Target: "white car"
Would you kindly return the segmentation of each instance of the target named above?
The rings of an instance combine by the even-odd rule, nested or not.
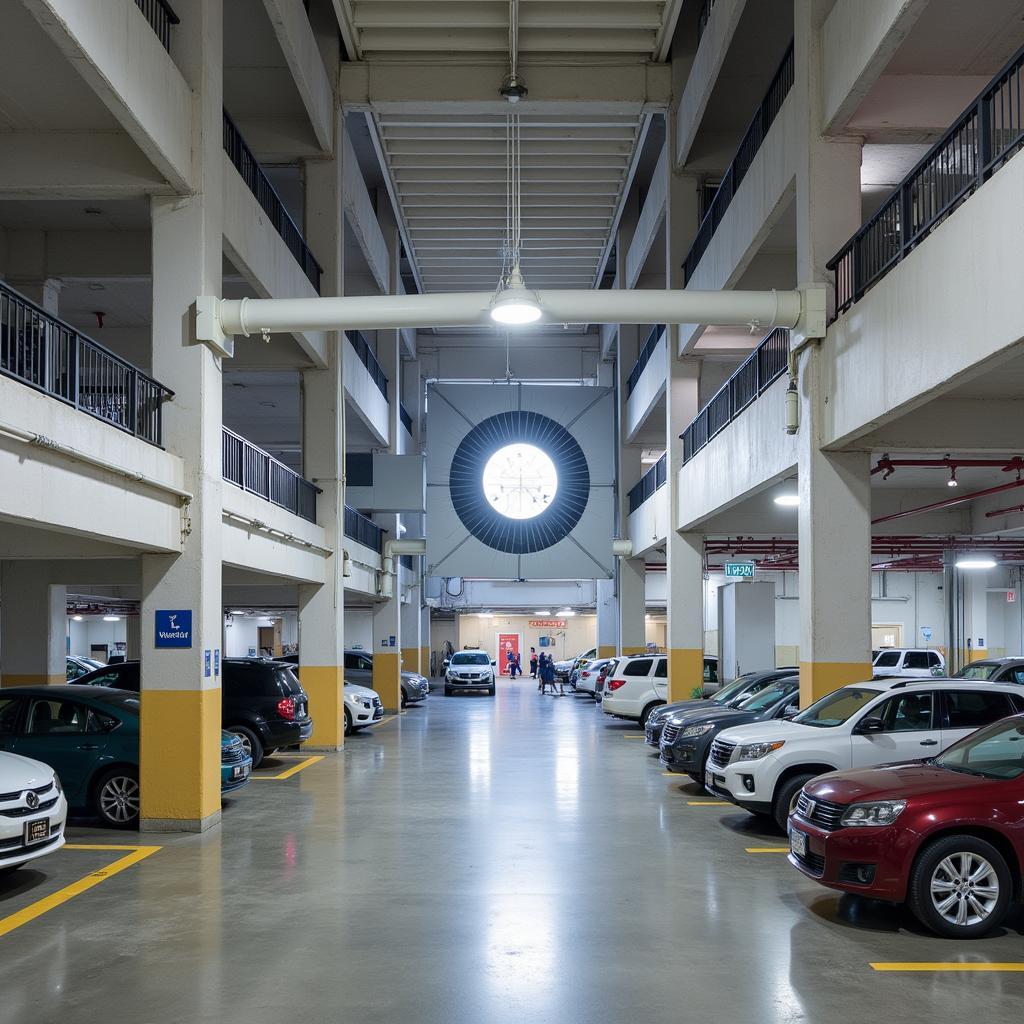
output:
[[[0,874],[4,874],[60,848],[65,842],[64,835],[68,806],[58,777],[52,768],[41,762],[6,752],[0,752]]]
[[[384,708],[380,697],[377,692],[367,687],[345,681],[344,689],[345,736],[359,730],[382,720],[384,716]]]
[[[1024,710],[1024,689],[1018,684],[978,683],[950,679],[896,680],[884,679],[849,685],[822,698],[790,721],[773,721],[724,729],[713,741],[705,774],[705,788],[714,795],[729,800],[754,813],[771,815],[784,831],[791,804],[807,782],[823,773],[929,758],[980,727]]]
[[[446,670],[444,685],[445,696],[450,696],[453,692],[476,689],[485,689],[493,697],[496,692],[496,664],[485,651],[471,649],[458,651],[452,655]]]
[[[645,654],[621,658],[606,675],[601,703],[603,712],[614,717],[638,721],[641,727],[645,727],[649,713],[667,702],[668,685],[667,672],[667,655]],[[703,680],[694,680],[694,688],[707,684],[710,679],[717,681],[717,658],[708,656],[704,660]]]
[[[945,675],[945,659],[939,651],[928,649],[887,648],[880,650],[873,662],[873,674],[875,678],[886,677],[928,677]]]

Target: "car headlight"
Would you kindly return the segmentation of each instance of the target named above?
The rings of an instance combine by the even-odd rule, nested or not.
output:
[[[59,778],[59,775],[55,772],[53,776],[53,784],[58,794],[62,793],[63,789],[62,784]]]
[[[364,708],[367,709],[371,709],[372,707],[372,702],[363,699],[362,703]]]
[[[714,725],[710,724],[703,724],[701,725],[694,725],[686,728],[679,734],[681,738],[699,737],[714,729]]]
[[[764,742],[740,745],[737,761],[750,761],[759,759],[782,747],[785,741],[777,741],[773,742]]]
[[[891,825],[906,807],[906,800],[884,800],[863,803],[851,804],[844,813],[841,820],[841,825],[850,827],[871,826],[884,826]]]

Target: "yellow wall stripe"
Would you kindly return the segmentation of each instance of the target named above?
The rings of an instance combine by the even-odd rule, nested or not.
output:
[[[804,707],[846,685],[872,680],[873,671],[870,662],[837,663],[827,662],[802,662],[800,664],[800,703]]]
[[[883,963],[870,963],[871,969],[880,972],[1024,972],[1024,962],[972,962],[968,963],[946,962],[897,962]]]
[[[400,708],[400,659],[397,652],[387,651],[375,651],[373,658],[372,688],[379,694],[386,710],[395,711]]]
[[[691,649],[681,648],[668,649],[668,702],[690,699],[696,687],[703,689],[704,653],[702,648]]]
[[[309,714],[313,721],[313,732],[304,745],[308,748],[341,749],[344,742],[344,713],[343,709],[344,691],[343,667],[338,665],[324,666],[302,665],[300,669],[300,681],[309,698]]]

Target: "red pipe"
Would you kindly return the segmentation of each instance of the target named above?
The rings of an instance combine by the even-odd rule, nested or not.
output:
[[[1024,512],[1024,505],[1019,505],[991,511],[985,513],[986,518],[991,518],[1006,514]]]
[[[871,475],[884,471],[887,478],[898,467],[938,468],[953,469],[961,467],[999,467],[1004,472],[1024,472],[1024,458],[1016,455],[1010,459],[966,459],[945,457],[941,459],[891,459],[886,455],[880,458],[877,464],[871,471]]]
[[[872,525],[883,523],[927,512],[939,510],[961,504],[977,498],[999,493],[1024,486],[1024,480],[1016,480],[1016,481],[947,499],[927,505],[905,510],[885,516],[879,517],[872,520]]]

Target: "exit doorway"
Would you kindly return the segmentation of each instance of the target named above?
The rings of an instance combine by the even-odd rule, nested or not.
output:
[[[884,648],[899,648],[903,646],[903,624],[872,624],[872,649],[876,650]]]

